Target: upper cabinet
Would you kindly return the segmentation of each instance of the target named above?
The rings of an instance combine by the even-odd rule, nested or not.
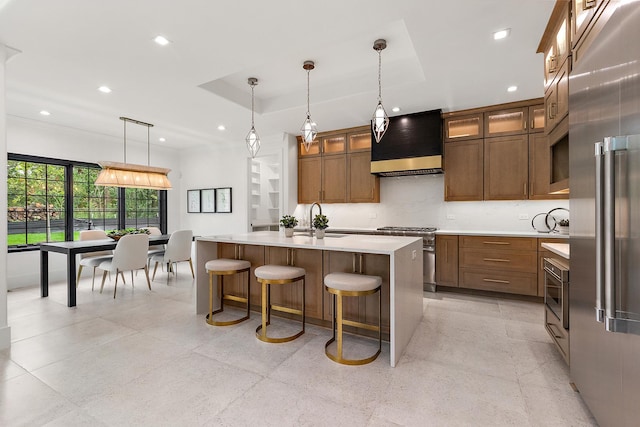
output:
[[[618,5],[619,1],[603,0],[572,0],[573,11],[572,16],[571,42],[573,61],[575,65],[580,62],[584,53],[600,31]]]
[[[379,202],[379,178],[370,173],[370,163],[371,139],[369,126],[319,133],[316,141],[307,152],[298,136],[299,151],[298,168],[298,203],[307,204],[315,202],[330,203],[336,203]]]
[[[569,42],[570,32],[570,3],[567,1],[561,1],[556,3],[556,7],[552,14],[553,23],[547,26],[547,31],[541,43],[542,51],[544,55],[544,82],[545,90],[547,90],[568,57],[570,52],[570,46]]]
[[[484,137],[504,136],[511,135],[522,134],[527,132],[528,122],[528,106],[523,107],[503,109],[495,111],[484,112]]]
[[[479,112],[474,114],[464,115],[459,116],[454,113],[450,113],[444,118],[445,142],[450,142],[462,140],[469,140],[483,137],[483,126],[484,122],[483,117],[483,113]]]

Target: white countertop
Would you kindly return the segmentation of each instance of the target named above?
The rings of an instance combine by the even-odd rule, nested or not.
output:
[[[545,243],[541,243],[541,247],[542,247],[566,259],[570,259],[570,245],[566,243],[549,243],[543,242]]]
[[[327,233],[323,239],[319,239],[301,234],[288,238],[276,231],[259,231],[250,233],[227,235],[204,236],[197,238],[197,241],[205,241],[286,247],[293,248],[326,250],[386,254],[390,254],[410,244],[418,241],[423,242],[421,237],[390,236],[384,235],[344,234],[333,234]]]

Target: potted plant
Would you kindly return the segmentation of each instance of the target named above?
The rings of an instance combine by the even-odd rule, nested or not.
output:
[[[286,237],[292,237],[293,235],[294,227],[298,224],[298,220],[293,216],[289,215],[285,215],[281,218],[280,223],[280,225],[284,227]]]
[[[114,240],[118,240],[123,236],[129,234],[150,234],[149,230],[148,229],[126,228],[124,229],[117,230],[113,230],[106,232],[107,236]]]
[[[558,229],[561,234],[568,234],[569,232],[569,223],[570,223],[569,219],[562,219],[558,221]]]
[[[328,226],[329,219],[324,215],[322,214],[317,214],[313,219],[312,224],[313,222],[313,226],[316,230],[315,234],[318,239],[322,239],[323,238],[325,233],[325,230]]]

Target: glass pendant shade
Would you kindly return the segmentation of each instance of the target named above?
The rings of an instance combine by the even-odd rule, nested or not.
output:
[[[124,121],[124,163],[103,161],[98,162],[102,169],[95,182],[94,185],[99,186],[104,186],[128,188],[136,188],[160,190],[167,190],[173,188],[167,176],[171,169],[157,167],[126,163],[126,123],[130,122],[147,127],[147,143],[148,151],[147,155],[149,161],[149,128],[154,126],[151,124],[124,117],[119,118]]]
[[[379,143],[388,128],[389,122],[389,118],[380,100],[379,101],[372,118],[372,128],[376,142]]]
[[[260,139],[253,125],[250,130],[245,139],[248,151],[253,159],[260,149],[261,143]]]
[[[261,142],[258,134],[255,129],[254,122],[254,88],[258,83],[258,79],[253,77],[248,78],[248,83],[251,87],[251,128],[245,139],[246,145],[249,152],[252,158],[255,158],[261,146]]]
[[[301,128],[301,134],[306,151],[308,152],[312,143],[313,143],[317,135],[317,128],[315,123],[311,119],[308,114]]]

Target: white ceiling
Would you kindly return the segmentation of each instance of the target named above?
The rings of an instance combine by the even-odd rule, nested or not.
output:
[[[249,1],[176,0],[0,0],[0,42],[21,51],[8,62],[6,74],[7,114],[115,136],[122,136],[121,115],[154,124],[151,143],[180,148],[203,144],[243,143],[250,126],[250,89],[246,78],[257,77],[255,127],[262,137],[284,132],[298,133],[306,112],[306,73],[301,66],[306,59],[317,63],[310,75],[311,115],[321,131],[367,124],[377,102],[377,54],[371,47],[377,38],[386,38],[388,46],[382,53],[382,94],[385,107],[400,106],[403,114],[439,108],[449,111],[543,96],[542,55],[534,53],[556,0],[328,0],[311,2],[296,0]],[[492,32],[511,27],[510,38],[494,42]],[[152,41],[157,34],[173,42],[163,48]],[[136,134],[133,128],[129,137],[146,141],[146,129]],[[96,89],[104,84],[114,91],[105,95]],[[513,84],[520,88],[514,94],[505,90]],[[39,115],[40,110],[50,111],[50,116]],[[216,130],[221,123],[227,127],[225,131]]]

